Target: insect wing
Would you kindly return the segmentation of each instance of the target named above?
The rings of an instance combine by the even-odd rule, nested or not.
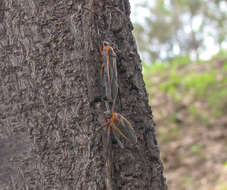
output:
[[[117,69],[116,56],[111,56],[110,59],[111,57],[110,62],[110,74],[111,78],[110,76],[111,80],[111,89],[112,95],[111,93],[113,100],[113,107],[114,107],[116,99],[117,99],[118,91],[118,74]]]
[[[114,121],[113,125],[115,126],[113,126],[114,130],[114,135],[118,135],[116,133],[120,134],[122,136],[128,141],[133,144],[136,144],[137,142],[137,138],[135,132],[135,131],[132,126],[131,124],[125,117],[118,113],[116,113],[116,118],[118,118]]]
[[[105,59],[104,53],[103,50],[104,52],[103,48],[103,44],[99,44],[99,52],[101,56],[99,59],[102,64],[101,63],[100,74],[101,84],[104,88],[105,86],[104,71],[105,64],[104,64],[106,60]]]
[[[120,137],[118,132],[118,134],[115,133],[117,133],[114,129],[113,131],[114,137],[118,144],[123,150],[124,146],[119,137]]]
[[[104,49],[103,53],[104,67],[104,82],[106,94],[107,99],[110,100],[112,99],[111,92],[111,84],[110,69],[110,58],[108,53],[109,52]]]

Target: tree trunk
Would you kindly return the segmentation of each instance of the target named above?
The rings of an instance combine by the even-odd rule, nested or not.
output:
[[[133,28],[129,18],[130,8],[128,0],[103,1],[81,0],[0,0],[0,164],[0,189],[18,190],[23,189],[95,190],[108,189],[142,189],[163,190],[167,189],[163,175],[163,167],[160,161],[159,152],[154,132],[154,124],[141,72],[141,65],[132,33]],[[105,110],[103,98],[105,90],[100,79],[100,64],[98,46],[104,40],[111,43],[117,55],[117,60],[119,91],[119,96],[116,103],[116,111],[122,114],[131,122],[135,129],[138,141],[136,145],[124,142],[124,148],[121,147],[111,138],[111,149],[107,150],[105,146],[107,137],[104,114]],[[110,171],[107,167],[107,151],[110,151]]]

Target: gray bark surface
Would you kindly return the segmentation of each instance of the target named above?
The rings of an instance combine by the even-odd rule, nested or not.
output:
[[[138,141],[137,145],[125,144],[125,148],[121,149],[118,144],[113,141],[111,153],[112,157],[112,189],[133,190],[143,189],[162,190],[167,189],[163,175],[163,167],[160,160],[159,151],[155,135],[152,113],[148,103],[148,98],[142,76],[141,62],[137,52],[135,41],[132,34],[132,25],[129,18],[130,8],[128,0],[105,1],[105,6],[100,6],[95,0],[93,5],[87,0],[0,0],[0,7],[0,189],[18,190],[22,189],[69,190],[98,190],[107,189],[106,182],[105,153],[105,140],[106,130],[103,126],[104,120],[102,112],[97,110],[97,105],[101,105],[101,109],[105,111],[102,99],[105,90],[101,84],[99,71],[100,66],[98,46],[101,41],[106,40],[114,44],[114,48],[117,54],[117,60],[120,97],[117,102],[116,107],[117,111],[129,119],[134,127],[137,135]]]

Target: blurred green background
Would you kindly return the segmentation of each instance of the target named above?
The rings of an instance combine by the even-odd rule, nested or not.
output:
[[[169,189],[182,190],[227,190],[227,0],[156,0],[152,1],[144,0],[131,0],[132,12],[132,19],[134,23],[134,32],[141,56],[143,65],[143,74],[149,96],[150,103],[156,124],[156,130],[161,152],[161,157],[164,163],[166,177]]]

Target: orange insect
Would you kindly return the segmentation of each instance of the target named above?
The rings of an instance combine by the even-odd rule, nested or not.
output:
[[[109,116],[107,116],[108,120],[104,125],[108,128],[107,132],[108,140],[109,147],[110,145],[110,140],[111,132],[113,132],[113,134],[119,145],[123,148],[123,145],[120,140],[120,137],[122,137],[132,144],[136,144],[137,142],[137,138],[134,129],[131,124],[125,117],[118,113],[114,111],[115,104],[118,94],[118,75],[117,71],[116,54],[113,49],[108,42],[104,41],[103,41],[101,45],[99,46],[99,50],[102,57],[101,59],[102,63],[101,69],[100,70],[102,81],[104,81],[105,93],[106,97],[108,101],[105,101],[105,105],[108,112],[104,112]],[[109,103],[109,102],[112,102],[112,107],[110,112]]]
[[[111,134],[111,130],[113,133],[115,138],[121,147],[123,148],[123,146],[120,140],[120,137],[122,137],[128,141],[128,142],[132,144],[136,144],[137,143],[137,139],[135,131],[131,124],[125,117],[118,113],[114,112],[113,111],[111,117],[104,125],[108,127],[108,136],[109,138]]]
[[[100,70],[101,76],[104,82],[106,98],[110,101],[112,101],[112,102],[114,106],[118,93],[118,76],[117,71],[116,54],[113,49],[109,44],[109,43],[105,41],[99,46],[99,50],[102,57],[101,59],[102,63],[101,69]]]

